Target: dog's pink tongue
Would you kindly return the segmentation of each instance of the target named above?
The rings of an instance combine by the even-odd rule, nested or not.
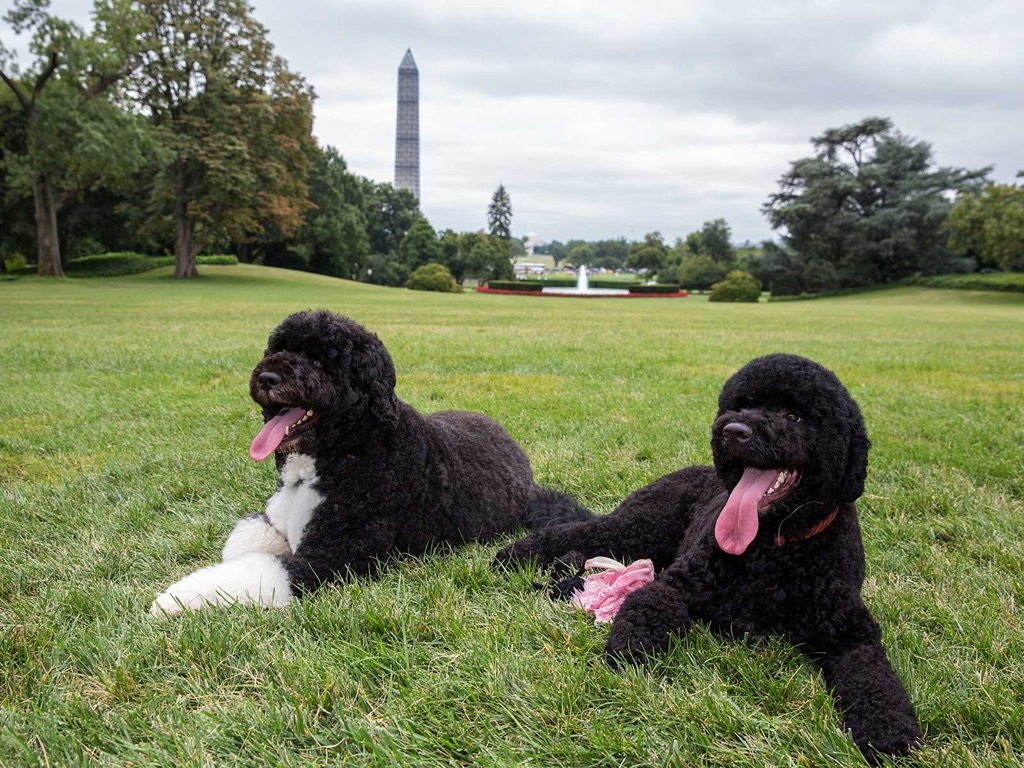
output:
[[[742,554],[754,539],[758,531],[758,503],[778,476],[779,470],[748,467],[732,492],[716,522],[715,531],[716,540],[721,549],[729,554],[738,555]]]
[[[257,461],[262,461],[274,452],[285,436],[287,429],[299,421],[305,414],[305,408],[286,408],[265,424],[253,441],[249,450],[250,457]]]

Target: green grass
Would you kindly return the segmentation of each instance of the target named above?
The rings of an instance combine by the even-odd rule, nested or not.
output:
[[[723,379],[755,355],[779,350],[808,355],[835,370],[861,404],[874,444],[861,518],[869,564],[865,598],[881,623],[892,662],[906,684],[926,733],[922,765],[1017,766],[1024,746],[1024,475],[1024,295],[906,288],[813,302],[732,305],[695,298],[668,301],[566,300],[414,293],[244,265],[205,268],[199,281],[175,282],[164,270],[118,279],[4,282],[0,291],[0,765],[220,766],[279,765],[790,766],[861,765],[860,755],[842,731],[819,674],[783,641],[754,645],[722,641],[697,628],[648,669],[612,672],[599,657],[608,630],[530,591],[528,574],[494,575],[488,567],[497,543],[405,562],[380,579],[328,589],[283,611],[211,610],[170,622],[147,615],[150,600],[171,581],[214,560],[237,517],[260,508],[274,486],[273,470],[246,457],[260,418],[246,396],[248,375],[276,322],[294,310],[323,306],[348,314],[380,334],[396,361],[399,395],[423,411],[458,408],[482,411],[502,422],[530,453],[539,481],[569,490],[597,509],[609,512],[626,493],[679,466],[709,461],[708,430]]]

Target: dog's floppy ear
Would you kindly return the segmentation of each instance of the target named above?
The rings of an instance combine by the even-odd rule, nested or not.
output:
[[[847,426],[849,433],[845,468],[837,489],[840,496],[840,502],[851,503],[857,499],[863,494],[867,471],[867,464],[868,452],[871,446],[860,410],[851,397],[850,402],[851,412],[848,417]]]
[[[367,408],[370,416],[385,427],[392,428],[398,424],[398,400],[394,390],[396,383],[396,372],[391,358],[383,344],[374,334],[368,332],[356,339],[352,347],[350,364],[357,381],[359,389],[367,395]]]

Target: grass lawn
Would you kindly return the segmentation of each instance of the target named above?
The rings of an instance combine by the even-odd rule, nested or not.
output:
[[[922,765],[1018,766],[1024,744],[1024,295],[908,288],[818,301],[744,305],[710,304],[703,298],[638,301],[425,294],[249,266],[207,267],[196,282],[174,282],[166,269],[121,279],[0,282],[0,765],[221,766],[267,765],[800,766],[861,765],[815,669],[785,643],[746,644],[722,641],[697,628],[648,668],[613,672],[600,660],[607,629],[530,591],[528,574],[496,575],[488,568],[497,543],[402,563],[383,578],[324,590],[284,611],[211,610],[166,622],[148,616],[149,602],[169,583],[216,558],[237,517],[260,509],[274,486],[273,469],[246,456],[261,420],[247,396],[248,375],[273,327],[292,310],[323,306],[350,315],[379,334],[396,361],[399,395],[423,411],[456,408],[483,411],[501,422],[526,447],[540,481],[570,491],[597,510],[609,511],[629,492],[680,466],[709,462],[708,431],[722,381],[750,358],[773,350],[806,354],[836,371],[861,405],[874,444],[866,492],[859,506],[868,559],[866,601],[881,623],[892,663],[909,691],[927,738]]]

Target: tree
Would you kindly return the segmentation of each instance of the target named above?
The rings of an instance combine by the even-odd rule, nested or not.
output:
[[[798,295],[804,293],[814,294],[832,290],[840,283],[836,268],[832,263],[819,259],[807,259],[800,256],[787,246],[770,241],[764,241],[761,254],[749,261],[750,270],[755,277],[760,280],[773,295]]]
[[[459,286],[463,284],[468,263],[468,254],[463,245],[463,237],[451,229],[445,229],[438,237],[440,256],[438,261],[448,269]]]
[[[30,49],[37,59],[31,70],[22,77],[11,53],[0,45],[0,78],[17,100],[24,117],[25,139],[23,154],[6,158],[7,174],[13,187],[23,185],[30,188],[34,204],[38,273],[43,276],[63,276],[57,215],[66,203],[82,192],[124,177],[141,158],[141,136],[127,118],[102,96],[138,64],[129,52],[115,46],[100,20],[89,39],[78,26],[48,14],[49,0],[16,0],[4,19],[18,35],[29,30],[32,34]]]
[[[698,254],[705,253],[716,263],[727,264],[732,263],[735,259],[735,250],[731,243],[731,230],[726,220],[721,218],[705,222],[698,234],[699,238],[699,249],[694,252]]]
[[[0,89],[0,220],[3,224],[0,228],[0,272],[5,271],[8,259],[23,267],[26,260],[25,256],[35,244],[35,232],[31,223],[33,218],[31,198],[17,193],[12,186],[13,180],[11,172],[2,160],[5,156],[16,157],[24,155],[26,151],[27,133],[25,116],[13,93],[7,90]]]
[[[489,246],[490,251],[496,255],[500,249],[500,258],[507,260],[514,277],[514,270],[512,266],[514,259],[511,243],[511,229],[512,209],[510,197],[503,184],[499,184],[488,208],[488,228],[493,241]],[[498,275],[492,274],[491,279],[500,279]]]
[[[763,209],[773,228],[781,230],[788,254],[808,264],[829,265],[836,278],[830,289],[883,283],[917,273],[934,274],[963,267],[947,246],[943,225],[951,207],[950,194],[977,190],[990,169],[932,168],[931,145],[911,139],[894,130],[889,118],[869,118],[857,123],[831,130],[811,140],[816,155],[795,161],[779,181],[780,191],[770,196]]]
[[[597,268],[616,270],[624,267],[628,256],[629,243],[623,238],[612,240],[603,240],[592,243],[593,253],[592,261],[587,262]]]
[[[132,32],[142,63],[126,81],[124,98],[159,129],[169,160],[156,180],[153,201],[155,217],[170,214],[174,227],[175,276],[196,276],[195,256],[219,236],[242,242],[272,227],[285,238],[300,228],[308,205],[306,183],[311,135],[313,93],[301,77],[289,71],[284,61],[274,55],[264,27],[253,19],[251,6],[243,0],[106,0],[108,8],[120,11],[118,23]]]
[[[594,251],[590,244],[586,243],[580,243],[572,248],[567,257],[567,262],[572,265],[578,267],[583,265],[592,264],[594,255]]]
[[[672,275],[667,274],[663,271],[659,272],[659,282],[677,282],[687,289],[697,291],[708,290],[716,283],[726,278],[730,270],[729,264],[717,262],[708,253],[702,253],[695,255],[689,255],[676,265],[674,279],[669,279]]]
[[[296,236],[298,243],[309,250],[309,268],[315,272],[354,280],[363,268],[370,253],[370,245],[363,208],[365,203],[359,178],[347,172],[347,167],[343,158],[334,147],[315,150],[308,180],[309,198],[313,206],[305,215],[305,224]]]
[[[441,255],[441,247],[434,230],[425,218],[418,218],[412,225],[399,245],[399,256],[406,269],[414,271],[419,267],[431,262],[437,262]]]
[[[950,236],[949,243],[954,252],[960,255],[973,258],[983,265],[1009,271],[1024,271],[1024,186],[992,183],[988,185],[979,193],[962,195],[953,207],[947,222],[947,229]],[[1017,176],[1024,179],[1024,170]]]
[[[468,233],[464,235],[465,242],[464,246],[467,250],[467,273],[477,277],[481,282],[489,280],[514,279],[514,268],[508,256],[507,242],[502,239],[480,232],[478,233]]]
[[[361,180],[364,199],[364,214],[367,224],[367,232],[372,253],[384,255],[396,254],[400,243],[414,222],[422,217],[416,197],[409,189],[397,188],[388,183],[377,183],[365,178]]]
[[[494,193],[488,209],[488,230],[491,235],[500,239],[507,240],[511,237],[511,231],[512,209],[510,197],[503,184],[500,184]]]
[[[660,232],[655,231],[645,235],[643,241],[634,243],[629,246],[626,264],[630,268],[652,272],[657,272],[665,262],[668,252]]]

